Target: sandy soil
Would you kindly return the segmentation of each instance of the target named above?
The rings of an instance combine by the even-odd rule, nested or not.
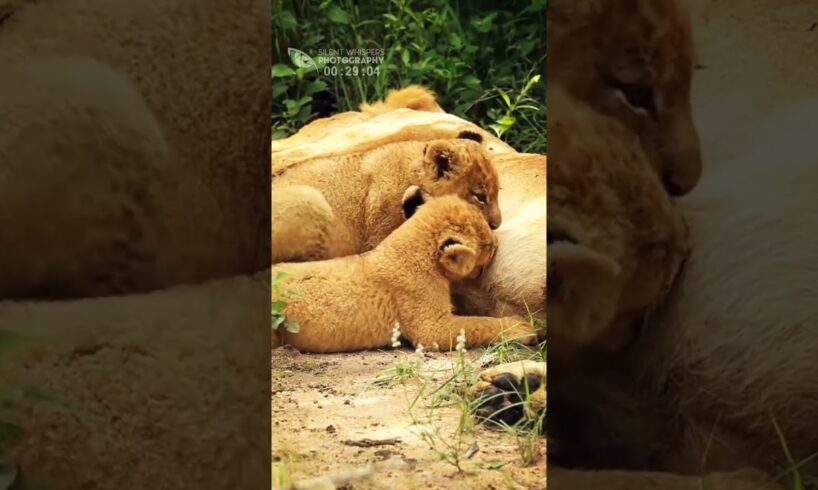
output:
[[[373,384],[379,373],[399,362],[400,356],[412,354],[408,349],[331,355],[300,354],[289,349],[283,348],[273,350],[272,385],[272,419],[273,489],[278,488],[277,477],[283,478],[281,460],[287,478],[298,481],[309,478],[337,475],[372,464],[381,465],[372,477],[357,481],[345,488],[364,489],[545,489],[545,454],[535,464],[524,468],[514,437],[496,430],[475,426],[474,434],[463,439],[463,452],[475,442],[480,450],[461,463],[462,471],[442,460],[419,435],[420,431],[438,428],[444,439],[453,444],[460,413],[456,408],[436,409],[434,418],[429,418],[421,402],[409,412],[410,404],[420,389],[418,383],[397,384],[386,386]],[[422,371],[430,374],[434,385],[440,385],[451,376],[452,354],[428,354]],[[368,446],[366,439],[382,444]]]

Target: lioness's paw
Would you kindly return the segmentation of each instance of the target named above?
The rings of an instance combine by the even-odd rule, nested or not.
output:
[[[526,361],[521,361],[498,365],[482,372],[479,379],[471,389],[477,402],[476,417],[481,420],[512,425],[522,420],[535,421],[542,420],[546,404],[545,374],[546,366],[544,362]],[[543,423],[540,428],[545,428]]]

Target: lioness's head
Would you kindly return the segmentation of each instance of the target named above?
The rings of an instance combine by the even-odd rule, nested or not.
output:
[[[695,187],[701,174],[701,157],[698,136],[693,124],[690,103],[691,80],[695,64],[695,53],[689,17],[675,0],[552,0],[549,4],[548,29],[549,52],[554,53],[547,61],[548,84],[560,82],[578,98],[591,104],[596,109],[615,117],[640,135],[643,144],[669,193],[673,195],[683,195]]]
[[[424,147],[422,180],[418,186],[425,199],[432,199],[446,195],[456,195],[475,206],[482,212],[492,229],[498,228],[502,221],[498,198],[499,186],[497,173],[491,163],[485,150],[480,143],[480,136],[476,133],[465,131],[455,140],[438,140],[430,142]]]

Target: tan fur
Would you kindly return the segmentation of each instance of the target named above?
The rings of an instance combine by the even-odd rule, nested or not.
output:
[[[94,0],[64,0],[52,2],[0,2],[0,165],[0,243],[0,297],[59,297],[132,292],[258,270],[268,264],[267,197],[263,184],[268,179],[266,159],[269,136],[269,40],[270,4],[253,0],[213,1],[173,0],[169,2],[137,3]]]
[[[548,86],[560,82],[577,98],[590,104],[598,111],[615,117],[638,135],[668,189],[674,194],[686,194],[696,185],[701,174],[701,155],[697,133],[693,125],[690,104],[691,75],[696,61],[689,16],[678,0],[556,0],[549,2],[548,29],[548,51],[562,55],[547,57]],[[653,108],[647,109],[629,103],[626,93],[651,90]]]
[[[496,247],[496,242],[484,218],[475,207],[454,196],[445,196],[422,205],[415,214],[374,249],[364,254],[318,262],[279,264],[272,269],[274,274],[282,271],[292,275],[284,280],[284,287],[299,292],[298,296],[288,297],[285,313],[301,325],[298,333],[283,332],[284,341],[301,350],[313,352],[340,352],[389,346],[394,323],[399,322],[402,335],[416,345],[421,344],[428,349],[450,350],[455,347],[455,339],[462,328],[465,332],[467,346],[483,346],[500,339],[502,330],[509,337],[530,343],[536,338],[529,324],[521,317],[492,318],[456,316],[452,314],[449,298],[451,280],[460,280],[477,272],[491,260]]]
[[[190,487],[226,490],[236,488],[261,488],[269,484],[270,440],[256,432],[263,422],[247,423],[269,413],[270,401],[262,395],[270,389],[269,348],[265,345],[270,322],[269,310],[261,307],[269,298],[268,272],[255,277],[246,276],[169,289],[149,294],[50,302],[0,302],[0,329],[6,339],[17,333],[24,341],[4,350],[0,374],[6,399],[14,401],[14,424],[20,423],[24,434],[9,456],[18,466],[27,485],[59,483],[62,488],[113,488],[127,490]],[[37,391],[38,397],[16,397],[17,388]]]
[[[385,113],[396,109],[405,108],[418,111],[437,112],[444,112],[436,102],[435,94],[430,90],[424,87],[417,85],[411,85],[398,90],[390,90],[385,99],[371,104],[363,103],[360,107],[360,112],[369,116],[373,116]]]
[[[497,199],[497,175],[480,143],[465,139],[394,143],[363,154],[352,154],[329,158],[321,157],[305,160],[274,173],[272,190],[274,202],[280,203],[287,199],[280,194],[285,193],[294,198],[287,205],[287,213],[275,213],[272,225],[273,242],[280,245],[272,250],[273,262],[310,260],[356,254],[372,249],[404,221],[403,194],[408,187],[415,185],[429,198],[452,194],[461,196],[483,211],[484,215],[495,228],[502,222]],[[315,214],[316,207],[326,208],[327,202],[332,213]],[[291,186],[302,186],[301,197],[296,196]],[[305,185],[315,189],[308,195],[302,190]],[[474,195],[486,196],[484,205]],[[297,234],[288,233],[296,227],[303,231]],[[315,219],[305,219],[310,214]]]

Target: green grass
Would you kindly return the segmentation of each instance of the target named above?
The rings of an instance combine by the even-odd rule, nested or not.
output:
[[[432,0],[353,1],[349,0],[273,0],[272,115],[273,139],[287,137],[314,118],[316,113],[327,108],[326,100],[336,101],[330,112],[356,110],[361,103],[381,99],[392,89],[412,84],[422,84],[434,90],[443,109],[492,131],[519,151],[543,153],[546,149],[545,64],[545,0],[514,0],[505,2]],[[383,60],[370,63],[330,63],[299,67],[288,53],[289,48],[298,49],[317,61],[321,50],[367,49]]]
[[[502,335],[500,341],[478,353],[469,354],[459,349],[452,363],[444,368],[435,368],[424,362],[424,358],[416,353],[408,356],[404,353],[399,354],[394,365],[379,373],[373,382],[377,384],[401,384],[404,389],[408,415],[413,425],[418,428],[418,434],[439,459],[449,464],[460,472],[465,471],[465,463],[475,442],[475,435],[482,430],[493,430],[490,426],[476,424],[476,414],[481,402],[472,397],[469,389],[478,379],[480,372],[484,367],[479,360],[488,358],[495,362],[508,362],[524,359],[538,361],[545,361],[545,342],[532,346],[524,346]],[[546,416],[545,411],[535,413],[530,407],[531,401],[529,392],[521,395],[525,418],[513,426],[501,423],[494,425],[516,441],[520,462],[524,465],[537,464],[544,456],[542,435]],[[499,469],[509,461],[491,461],[489,469]],[[452,417],[443,417],[443,410],[454,411],[456,423],[451,424]],[[442,375],[446,375],[442,380],[434,381]]]

